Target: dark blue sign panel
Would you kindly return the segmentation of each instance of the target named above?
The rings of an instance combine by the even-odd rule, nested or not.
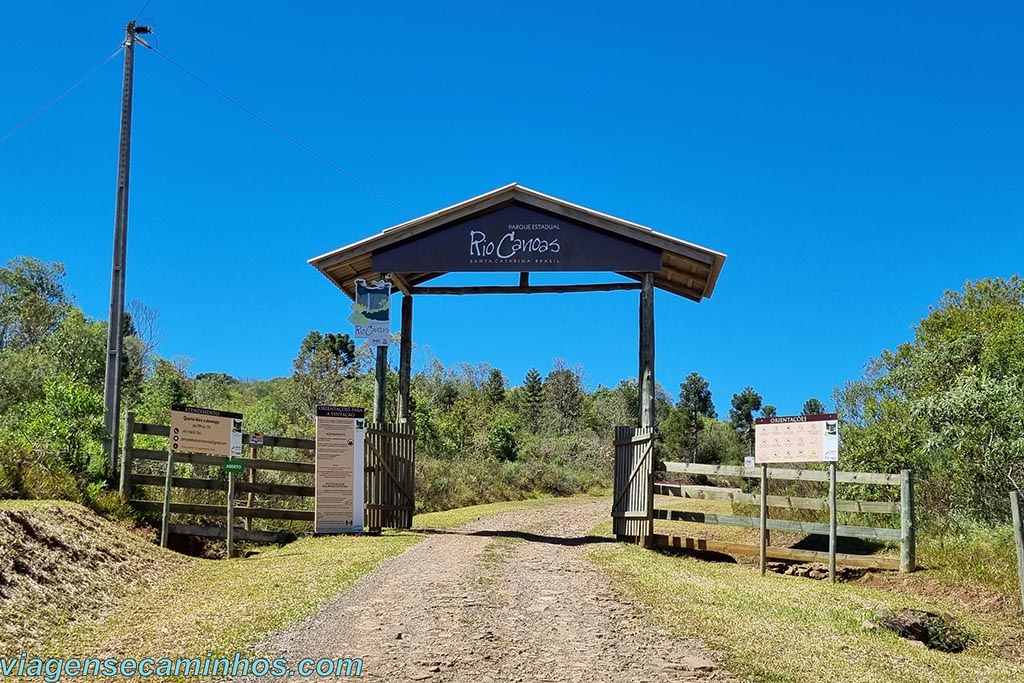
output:
[[[520,204],[513,204],[486,214],[472,217],[432,232],[421,235],[374,254],[372,258],[372,269],[379,273],[508,271],[519,272],[544,271],[580,271],[655,272],[661,269],[661,254],[659,250],[597,229]]]

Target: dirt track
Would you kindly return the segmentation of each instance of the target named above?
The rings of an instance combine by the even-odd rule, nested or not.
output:
[[[363,680],[380,681],[428,681],[468,683],[557,681],[562,682],[641,682],[729,680],[699,643],[681,641],[650,625],[631,605],[621,602],[607,580],[584,559],[588,546],[609,541],[582,535],[608,516],[608,502],[575,502],[487,517],[454,531],[435,533],[362,582],[356,588],[291,632],[278,634],[261,648],[288,658],[292,664],[305,657],[363,657]]]

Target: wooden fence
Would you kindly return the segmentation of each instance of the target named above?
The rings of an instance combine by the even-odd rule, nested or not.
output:
[[[899,542],[900,558],[871,555],[837,554],[834,560],[846,565],[913,571],[916,563],[916,547],[913,494],[913,475],[911,470],[904,470],[899,474],[889,474],[858,472],[835,472],[835,482],[842,484],[861,484],[900,488],[900,502],[845,500],[835,500],[836,512],[899,516],[900,528],[848,525],[835,525],[834,535],[874,541]],[[831,524],[770,518],[766,508],[830,511],[829,498],[769,495],[766,487],[758,493],[744,493],[739,489],[654,483],[653,493],[685,498],[723,501],[735,504],[763,505],[766,529],[829,536]],[[654,519],[755,528],[762,527],[762,518],[668,509],[658,509],[651,507]],[[733,554],[761,555],[760,546],[667,535],[654,535],[652,543],[669,547],[709,550]],[[763,480],[763,468],[665,462],[667,472]],[[805,469],[767,468],[767,481],[797,481],[826,483],[830,482],[830,472]],[[830,558],[828,553],[780,547],[766,547],[764,555],[772,559],[825,562]]]
[[[613,530],[617,538],[645,544],[653,533],[653,519],[650,512],[653,507],[653,428],[619,427],[615,431],[615,461],[614,492],[612,510]]]
[[[236,540],[272,543],[286,542],[295,537],[293,532],[251,530],[253,519],[313,522],[313,511],[315,463],[314,458],[315,440],[265,435],[262,446],[250,445],[247,433],[243,438],[243,446],[249,449],[251,457],[238,459],[244,472],[235,483],[235,495],[246,494],[246,505],[234,507],[234,517],[244,519],[244,528],[233,530]],[[386,528],[410,528],[414,509],[414,436],[411,425],[366,423],[365,530],[373,532]],[[135,437],[141,435],[168,438],[170,426],[135,422],[134,413],[128,413],[122,455],[120,485],[121,494],[134,508],[143,512],[162,513],[163,501],[135,498],[138,486],[164,486],[166,478],[167,449],[135,448]],[[226,499],[220,503],[170,502],[171,515],[191,515],[207,518],[227,517],[227,478],[177,477],[177,466],[185,464],[222,467],[225,457],[176,451],[173,461],[172,489],[223,491]],[[169,533],[226,538],[226,527],[206,524],[171,524]],[[258,505],[256,497],[289,496],[310,501],[296,508],[277,508]],[[292,473],[303,477],[309,484],[262,482],[258,473],[263,471]],[[299,461],[258,457],[266,448],[286,448],[301,450]],[[148,472],[139,472],[137,465],[147,461],[165,462],[162,473],[151,465]]]

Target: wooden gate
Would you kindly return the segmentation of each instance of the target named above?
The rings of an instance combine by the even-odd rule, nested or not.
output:
[[[366,475],[365,528],[369,531],[378,531],[385,528],[411,529],[415,503],[415,437],[412,424],[368,423],[366,427]]]
[[[644,543],[653,533],[653,428],[647,427],[639,428],[619,426],[615,431],[615,473],[612,512],[614,534],[620,539]]]

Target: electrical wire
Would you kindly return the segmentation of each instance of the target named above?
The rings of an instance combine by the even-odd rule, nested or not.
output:
[[[342,168],[298,139],[272,123],[256,112],[224,92],[186,67],[180,64],[158,49],[149,45],[145,46],[169,63],[239,109],[348,179],[410,217],[415,215],[403,207],[389,197]],[[613,341],[627,345],[632,343],[565,306],[547,294],[541,296],[551,304],[561,309]]]
[[[209,82],[154,47],[146,45],[148,48],[169,63],[206,87],[268,128],[277,133],[298,147],[316,158],[323,163],[348,179],[410,217],[414,217],[412,213],[384,194],[336,164],[298,139],[272,123],[262,116],[232,97],[228,95]]]
[[[133,21],[138,20],[143,13],[148,8],[152,1],[153,0],[146,0],[145,4],[142,7],[136,14],[132,20]]]
[[[40,116],[96,73],[121,52],[123,46],[119,45],[115,50],[79,79],[59,93],[45,104],[27,117],[12,129],[0,138],[0,144],[4,143],[13,136]]]

